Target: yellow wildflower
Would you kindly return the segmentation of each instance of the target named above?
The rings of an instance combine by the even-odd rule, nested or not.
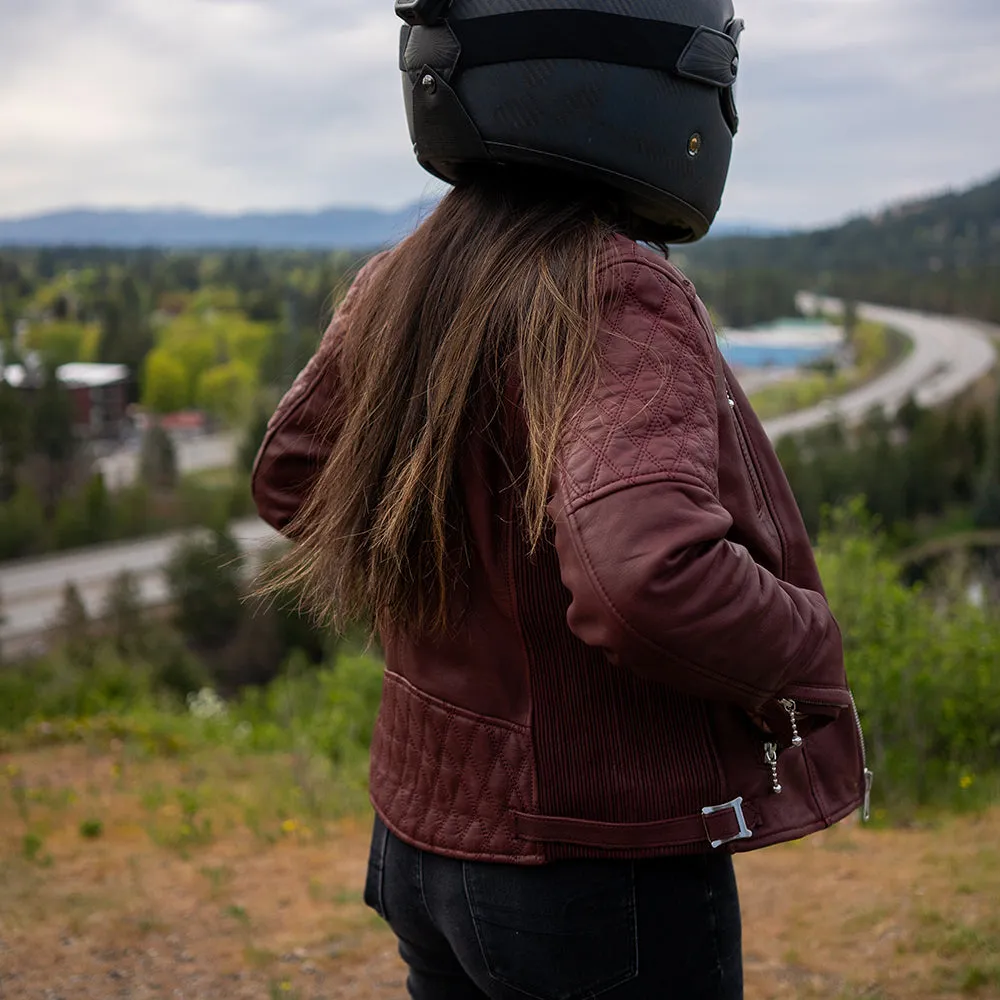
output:
[[[299,825],[297,821],[293,819],[287,819],[282,823],[281,827],[284,833],[289,834],[295,833]]]
[[[960,786],[963,790],[967,790],[972,786],[974,782],[974,776],[967,774],[961,777],[959,782]]]

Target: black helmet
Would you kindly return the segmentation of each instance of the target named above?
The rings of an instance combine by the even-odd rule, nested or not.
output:
[[[419,163],[434,175],[455,184],[472,167],[482,164],[521,165],[574,174],[611,190],[644,231],[633,236],[665,242],[689,242],[705,236],[719,209],[738,123],[734,95],[743,22],[734,18],[732,0],[396,0],[395,9],[404,22],[399,53],[410,133]]]

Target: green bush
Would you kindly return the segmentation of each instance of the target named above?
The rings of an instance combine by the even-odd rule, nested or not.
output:
[[[849,674],[864,723],[878,794],[885,805],[973,804],[990,789],[1000,767],[1000,627],[995,610],[975,606],[959,584],[933,591],[904,584],[899,566],[886,555],[885,539],[858,503],[832,514],[819,544],[819,560],[830,601],[843,629]]]
[[[40,496],[32,487],[25,485],[19,487],[12,497],[0,506],[0,560],[15,559],[30,556],[45,550],[48,543],[48,532]]]
[[[381,692],[382,664],[375,656],[359,653],[332,654],[328,663],[317,669],[302,655],[292,655],[282,675],[265,688],[248,688],[227,702],[209,688],[188,687],[185,698],[176,696],[183,686],[202,679],[197,673],[168,675],[166,667],[135,660],[126,665],[111,642],[97,647],[89,669],[74,665],[62,651],[25,667],[13,667],[0,673],[0,731],[20,738],[12,742],[49,743],[132,739],[159,750],[222,744],[253,753],[293,752],[309,757],[320,757],[360,774],[366,761]]]
[[[142,663],[124,661],[111,646],[103,646],[94,650],[92,662],[86,666],[71,660],[66,649],[59,650],[45,658],[26,665],[6,667],[0,673],[0,730],[16,731],[31,722],[63,718],[82,719],[105,713],[126,713],[156,702],[150,669]]]
[[[257,750],[269,751],[287,748],[291,739],[293,745],[304,745],[338,763],[356,762],[367,757],[381,694],[382,668],[378,660],[362,653],[338,656],[326,669],[313,670],[301,656],[293,656],[284,675],[265,688],[248,689],[231,707],[230,716],[236,726],[243,725],[248,744]]]
[[[360,796],[381,691],[382,667],[379,657],[350,642],[330,643],[321,665],[301,650],[286,659],[278,678],[256,687],[221,687],[233,695],[226,701],[210,687],[228,674],[215,661],[227,656],[246,674],[250,652],[274,638],[276,619],[259,618],[240,644],[230,642],[212,653],[210,675],[176,632],[161,622],[137,631],[126,579],[106,618],[103,638],[93,640],[86,661],[73,658],[70,645],[27,667],[0,671],[0,746],[65,742],[133,741],[150,753],[182,753],[202,747],[227,746],[241,753],[290,753],[304,787],[320,788],[333,772]],[[829,515],[817,552],[830,600],[843,629],[849,672],[867,736],[871,766],[876,772],[876,805],[897,820],[924,806],[979,807],[1000,789],[1000,622],[994,609],[976,606],[960,583],[947,581],[933,588],[907,585],[876,522],[856,503]],[[224,538],[186,552],[194,582],[189,595],[202,613],[219,594],[214,575],[203,571],[205,558],[227,550]]]

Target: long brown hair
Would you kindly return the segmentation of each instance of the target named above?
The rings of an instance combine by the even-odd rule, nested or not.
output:
[[[359,620],[424,633],[445,629],[453,622],[455,585],[468,565],[468,544],[456,469],[475,408],[484,399],[501,399],[514,365],[527,432],[526,472],[520,484],[526,544],[535,547],[544,534],[547,498],[561,431],[574,401],[596,371],[596,334],[600,316],[598,265],[613,229],[607,210],[585,194],[535,178],[483,175],[450,191],[421,226],[382,261],[366,286],[358,290],[334,357],[339,384],[331,435],[333,450],[291,528],[297,543],[280,565],[274,588],[293,586],[301,596],[303,608],[338,628]]]

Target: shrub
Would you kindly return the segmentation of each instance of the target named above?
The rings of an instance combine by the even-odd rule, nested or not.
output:
[[[168,565],[166,573],[175,610],[175,622],[182,635],[197,648],[207,650],[219,649],[234,636],[243,616],[242,597],[242,555],[236,541],[226,532],[215,532],[208,538],[193,537],[180,546]]]
[[[95,647],[89,665],[82,665],[72,660],[66,647],[42,659],[20,666],[10,666],[0,672],[0,730],[17,731],[30,722],[63,718],[81,719],[107,712],[125,713],[155,702],[151,672],[144,663],[124,661],[109,644]]]
[[[314,671],[302,655],[292,656],[284,675],[265,688],[249,689],[233,704],[230,715],[234,725],[245,724],[251,734],[250,743],[257,750],[275,750],[297,745],[303,745],[337,763],[356,763],[366,759],[381,694],[382,665],[375,657],[361,653],[340,655],[326,668]]]
[[[902,583],[899,566],[886,555],[884,537],[859,503],[832,514],[820,541],[819,560],[831,604],[842,626],[849,673],[866,730],[878,791],[884,802],[921,804],[970,798],[977,785],[972,776],[997,772],[1000,753],[1000,623],[992,612],[969,601],[960,585],[932,592]]]

